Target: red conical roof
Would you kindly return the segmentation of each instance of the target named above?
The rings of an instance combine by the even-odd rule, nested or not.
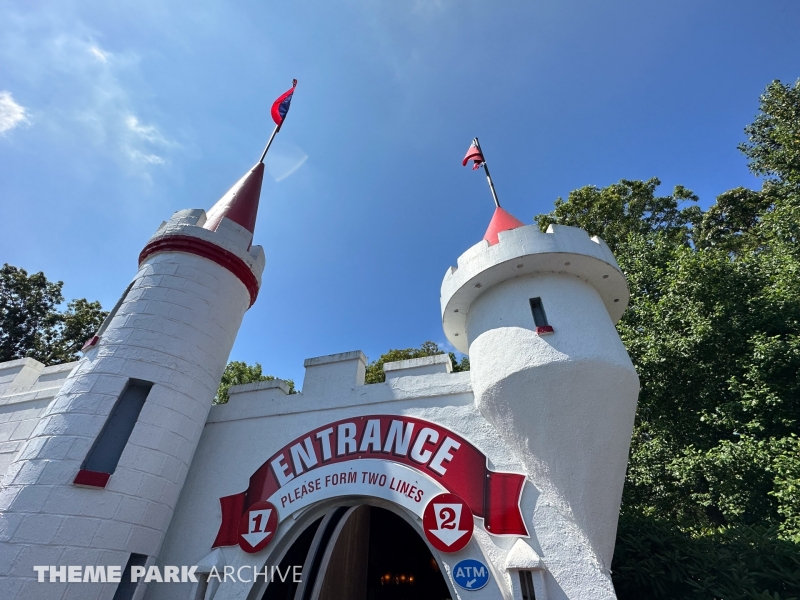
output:
[[[252,233],[254,232],[264,172],[264,164],[259,162],[246,174],[207,212],[207,220],[203,228],[216,231],[222,219],[227,218],[237,223]]]
[[[496,207],[494,214],[483,239],[488,241],[489,245],[493,245],[498,243],[498,236],[499,232],[514,229],[525,225],[512,215],[500,207]]]

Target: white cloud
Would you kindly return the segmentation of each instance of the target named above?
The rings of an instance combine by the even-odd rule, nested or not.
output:
[[[89,52],[98,60],[104,63],[108,62],[109,54],[97,46],[94,45],[89,47]]]
[[[6,91],[0,91],[0,135],[22,124],[29,123],[27,109],[16,102],[15,102],[10,92]]]
[[[155,154],[149,154],[145,153],[140,150],[126,146],[125,151],[132,161],[147,164],[165,164],[166,162],[163,158]]]
[[[125,147],[126,154],[134,162],[151,165],[166,165],[168,161],[161,156],[152,151],[153,146],[167,151],[178,144],[164,137],[156,126],[142,124],[136,116],[128,114],[124,120],[125,124],[132,137]],[[142,146],[150,146],[151,150],[144,150]]]
[[[158,121],[157,107],[144,98],[151,96],[139,70],[139,55],[130,51],[109,51],[98,40],[98,34],[78,19],[55,19],[51,15],[12,13],[10,18],[0,25],[0,61],[8,75],[30,90],[35,102],[37,128],[63,140],[80,140],[83,147],[113,158],[133,173],[146,175],[147,171],[167,165],[174,150],[180,147]],[[0,133],[7,121],[14,125],[28,116],[23,107],[9,118],[7,105],[0,102]],[[43,90],[58,90],[57,94],[37,93]]]
[[[125,123],[131,132],[132,132],[143,140],[152,143],[169,145],[169,144],[154,125],[144,125],[139,122],[138,118],[133,115],[128,115],[125,119]]]

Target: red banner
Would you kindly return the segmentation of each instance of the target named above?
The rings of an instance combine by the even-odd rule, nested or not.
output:
[[[363,459],[376,459],[395,462],[411,467],[430,478],[465,501],[475,516],[483,518],[486,531],[495,535],[529,535],[518,505],[525,479],[522,474],[495,472],[488,469],[486,456],[465,439],[434,423],[410,417],[390,415],[374,415],[342,420],[319,427],[298,438],[278,451],[252,475],[247,491],[221,498],[222,522],[213,547],[238,545],[238,527],[243,513],[256,502],[265,501],[298,476],[323,466]]]

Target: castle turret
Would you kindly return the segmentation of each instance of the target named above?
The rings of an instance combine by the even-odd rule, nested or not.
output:
[[[638,377],[614,327],[628,304],[627,283],[606,243],[578,228],[551,225],[545,234],[533,225],[524,226],[507,213],[495,216],[485,239],[465,252],[445,275],[441,292],[443,326],[448,339],[460,352],[469,353],[475,404],[523,463],[529,478],[539,493],[534,514],[524,516],[541,550],[543,565],[555,581],[549,598],[592,599],[616,598],[609,573],[639,387]]]
[[[210,210],[181,210],[160,226],[140,254],[138,272],[99,331],[84,347],[85,354],[42,416],[40,422],[7,471],[0,494],[0,599],[31,598],[42,600],[69,598],[141,598],[141,591],[130,589],[130,583],[95,583],[87,588],[67,572],[67,566],[150,566],[160,548],[243,316],[256,299],[265,262],[262,248],[252,244],[264,166],[259,162]],[[37,583],[36,565],[60,565],[65,570],[44,572],[45,583]]]

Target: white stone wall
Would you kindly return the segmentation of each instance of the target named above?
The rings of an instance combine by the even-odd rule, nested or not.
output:
[[[472,306],[468,323],[473,386],[478,407],[522,461],[529,476],[541,493],[533,519],[545,566],[569,599],[615,598],[610,576],[617,520],[638,393],[638,377],[594,288],[577,279],[551,275],[512,280],[488,291]],[[528,299],[541,296],[553,334],[541,337],[534,332]]]
[[[145,554],[155,560],[176,503],[221,376],[250,298],[247,288],[231,272],[210,260],[178,251],[151,255],[140,267],[133,286],[103,334],[98,345],[88,351],[47,409],[7,472],[0,493],[0,567],[0,598],[81,598],[87,600],[112,597],[116,584],[36,584],[32,565],[125,565],[130,552]],[[104,489],[77,487],[71,483],[130,377],[154,383],[114,474]],[[233,238],[225,243],[247,256],[249,241]],[[179,222],[166,225],[182,232]]]
[[[226,405],[213,406],[158,562],[163,565],[199,564],[203,562],[238,567],[276,564],[293,539],[276,539],[302,530],[332,505],[324,502],[286,520],[279,526],[275,542],[262,552],[248,555],[237,546],[211,550],[221,519],[219,498],[243,491],[247,488],[250,476],[277,450],[298,436],[325,423],[366,414],[389,414],[406,415],[436,422],[469,440],[490,458],[494,470],[521,472],[522,466],[477,409],[472,396],[469,373],[449,373],[447,357],[390,363],[388,370],[394,375],[387,383],[363,385],[365,357],[359,351],[308,360],[302,394],[287,395],[285,389],[273,381],[229,388],[230,400]],[[493,576],[484,590],[469,592],[469,597],[475,600],[512,599],[512,578],[503,565],[506,557],[517,538],[490,536],[478,527],[473,539],[463,551],[447,554],[431,551],[439,561],[445,578],[451,567],[464,558],[477,558],[493,568]],[[172,583],[149,585],[145,600],[189,600],[192,585]],[[260,598],[260,594],[253,595],[249,584],[227,582],[218,587],[214,600]],[[522,498],[523,514],[532,516],[536,499],[536,490],[527,485]],[[424,538],[418,518],[405,511],[406,517]],[[436,367],[431,372],[420,374],[420,368]],[[404,509],[380,504],[396,511]]]
[[[629,290],[606,244],[576,228],[556,226],[542,234],[534,225],[500,233],[498,245],[478,244],[458,259],[458,268],[448,271],[441,290],[444,327],[452,342],[468,349],[476,406],[524,465],[526,473],[540,493],[532,518],[550,593],[573,600],[595,600],[616,598],[610,575],[619,509],[639,388],[638,377],[613,325],[626,306]],[[552,334],[538,335],[529,301],[540,297]]]
[[[0,470],[12,457],[0,493],[0,599],[111,599],[117,584],[37,584],[32,565],[125,565],[130,552],[145,554],[162,565],[258,566],[276,564],[296,533],[332,506],[329,500],[282,521],[274,542],[263,553],[245,554],[238,546],[211,550],[221,519],[219,498],[246,490],[249,478],[278,448],[319,425],[365,414],[407,415],[436,422],[469,440],[489,458],[490,469],[527,474],[520,507],[531,538],[492,536],[478,524],[472,540],[461,553],[434,553],[445,575],[462,558],[478,558],[493,571],[487,588],[467,594],[476,600],[520,598],[516,568],[536,568],[537,600],[590,600],[615,598],[609,572],[639,381],[613,326],[628,300],[624,279],[606,245],[573,228],[554,228],[547,235],[527,226],[503,233],[494,247],[482,241],[464,254],[442,283],[444,332],[457,348],[469,349],[472,372],[455,374],[446,356],[386,364],[387,382],[364,386],[366,356],[357,351],[306,360],[302,394],[290,395],[280,380],[230,388],[230,403],[209,408],[250,297],[245,287],[231,272],[209,260],[180,252],[155,253],[141,266],[133,286],[96,345],[77,365],[46,367],[28,359],[0,365]],[[155,382],[116,470],[105,489],[79,488],[71,483],[129,377]],[[192,235],[238,253],[259,278],[264,256],[241,227],[226,220],[216,233],[202,230],[204,211],[181,211],[155,235]],[[136,600],[190,600],[192,584],[151,584]],[[257,600],[261,592],[241,583],[222,583],[214,600]],[[540,296],[554,334],[537,336],[528,301]],[[402,515],[421,533],[420,520],[409,512]]]
[[[0,364],[0,485],[7,469],[35,428],[42,413],[50,403],[77,362],[69,363],[47,367],[29,357]]]

